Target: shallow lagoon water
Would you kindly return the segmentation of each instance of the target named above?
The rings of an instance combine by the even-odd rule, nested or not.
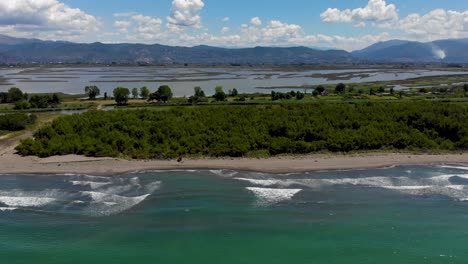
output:
[[[130,88],[146,86],[152,91],[156,90],[160,85],[169,85],[172,89],[175,96],[189,96],[193,94],[193,87],[198,86],[202,87],[208,95],[213,95],[215,86],[222,85],[226,91],[235,88],[242,93],[270,93],[270,89],[262,89],[258,87],[298,87],[304,85],[367,82],[401,80],[420,77],[443,75],[468,74],[468,72],[460,71],[438,71],[434,70],[360,69],[328,70],[282,71],[272,69],[240,68],[172,68],[148,67],[83,67],[79,68],[67,67],[39,67],[22,69],[10,68],[0,69],[0,78],[4,79],[0,85],[0,91],[6,91],[14,85],[29,93],[63,92],[69,94],[82,94],[86,85],[97,85],[101,90],[102,95],[105,91],[110,95],[115,87],[122,86]],[[301,90],[296,88],[284,88],[277,91]]]
[[[468,238],[468,167],[461,165],[444,166],[409,166],[362,170],[283,174],[227,171],[162,171],[142,172],[106,177],[83,175],[1,175],[0,183],[0,263],[253,263],[466,263],[468,259],[466,247]]]

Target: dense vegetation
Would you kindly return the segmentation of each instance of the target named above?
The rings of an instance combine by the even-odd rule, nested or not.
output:
[[[164,111],[145,110],[95,111],[60,118],[35,133],[35,139],[24,140],[17,148],[20,154],[29,155],[47,156],[73,153],[91,156],[125,156],[133,158],[169,158],[188,155],[225,156],[262,156],[289,153],[300,154],[321,151],[344,152],[356,150],[405,149],[466,149],[468,145],[468,105],[420,101],[414,102],[297,104],[286,104],[255,106],[202,106],[194,108],[174,108]]]
[[[19,114],[10,114],[6,115],[0,115],[0,130],[11,131],[17,131],[25,129],[29,124],[34,124],[36,120],[37,119],[35,115]]]

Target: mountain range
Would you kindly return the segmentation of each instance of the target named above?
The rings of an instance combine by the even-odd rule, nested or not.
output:
[[[49,64],[53,63],[110,64],[197,64],[243,65],[248,64],[254,65],[291,64],[313,64],[328,63],[332,64],[359,63],[468,63],[468,39],[451,39],[428,42],[420,42],[400,40],[393,40],[377,43],[361,50],[350,52],[332,49],[327,50],[303,47],[277,47],[231,48],[222,48],[207,46],[184,47],[160,45],[132,44],[127,43],[115,44],[92,43],[88,44],[62,41],[45,41],[37,39],[16,38],[0,34],[0,64]]]

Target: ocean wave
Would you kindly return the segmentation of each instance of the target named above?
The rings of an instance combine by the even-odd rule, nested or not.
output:
[[[25,196],[21,197],[15,196],[0,196],[0,203],[11,207],[38,207],[46,205],[55,201],[57,200],[53,198],[43,197],[29,197]]]
[[[9,211],[13,211],[19,209],[16,207],[0,207],[0,211],[4,212]]]
[[[212,173],[218,176],[226,178],[230,178],[239,173],[237,171],[227,170],[208,170]]]
[[[129,172],[128,174],[135,174],[152,173],[159,173],[176,172],[186,172],[193,173],[202,172],[202,170],[184,169],[171,169],[169,170],[137,170]]]
[[[82,194],[91,197],[92,201],[86,210],[88,213],[99,216],[116,214],[127,210],[139,204],[145,200],[151,194],[147,194],[135,197],[129,197],[113,194],[103,193],[101,192],[83,191]]]
[[[429,177],[403,176],[399,177],[377,176],[373,177],[343,178],[318,178],[288,179],[271,177],[267,178],[263,176],[259,178],[238,177],[233,179],[246,182],[258,187],[272,187],[287,188],[292,186],[301,188],[302,187],[313,189],[320,189],[328,187],[344,185],[356,186],[363,188],[378,188],[390,190],[411,195],[436,195],[445,196],[457,200],[468,197],[468,184],[460,183],[460,179],[468,179],[468,175],[462,174],[448,174]],[[266,197],[274,195],[274,191],[279,189],[265,189],[259,188],[257,191],[259,197],[262,195]],[[248,189],[252,191],[255,189]]]
[[[152,182],[143,186],[144,190],[148,193],[151,194],[160,189],[161,188],[161,184],[163,184],[159,181],[154,181],[156,182]]]
[[[284,201],[292,199],[295,195],[301,191],[303,190],[301,189],[277,189],[267,188],[251,187],[247,187],[246,189],[252,192],[258,199],[257,203],[255,204],[263,206],[275,204]]]
[[[255,185],[266,186],[264,187],[276,185],[283,183],[286,181],[283,181],[275,179],[270,179],[262,180],[258,179],[242,178],[234,178],[234,179],[242,181],[245,181]]]
[[[109,185],[112,183],[108,182],[102,182],[84,181],[70,181],[73,185],[78,186],[88,186],[92,189],[97,189],[107,185]]]
[[[439,167],[443,168],[452,169],[464,170],[468,170],[468,167],[467,166],[455,165],[440,165]]]
[[[433,188],[433,186],[380,186],[385,189],[400,190],[420,190]]]

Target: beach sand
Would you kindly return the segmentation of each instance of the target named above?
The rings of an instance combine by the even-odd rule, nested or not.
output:
[[[92,158],[74,155],[56,156],[47,158],[25,157],[15,154],[14,143],[10,146],[0,148],[0,173],[5,174],[29,173],[40,174],[57,174],[68,173],[102,175],[108,175],[119,174],[133,171],[158,170],[218,169],[222,169],[276,173],[304,172],[308,171],[354,169],[384,167],[396,165],[452,164],[457,163],[468,163],[468,153],[439,155],[392,153],[371,153],[348,155],[325,155],[321,154],[302,156],[277,157],[262,159],[236,158],[212,159],[185,159],[180,162],[173,160],[128,160],[112,158]]]

